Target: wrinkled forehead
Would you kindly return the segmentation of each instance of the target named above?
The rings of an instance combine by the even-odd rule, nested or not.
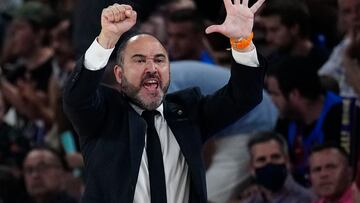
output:
[[[40,163],[56,163],[60,162],[56,156],[49,151],[45,150],[32,150],[27,156],[24,162],[24,166],[35,165],[39,164]]]
[[[284,154],[281,149],[281,145],[275,140],[272,139],[265,142],[258,143],[252,146],[250,150],[253,157],[253,158],[257,158],[259,156],[270,156],[274,154],[279,154],[283,155]]]
[[[345,164],[346,160],[344,156],[336,149],[335,149],[329,148],[331,149],[326,149],[312,153],[309,158],[310,165],[325,165],[331,163],[340,163],[344,162]]]
[[[158,39],[151,35],[147,34],[142,34],[131,37],[128,41],[124,50],[125,55],[130,55],[139,54],[147,56],[152,56],[160,54],[162,54],[166,56],[168,55],[166,50],[165,48]]]

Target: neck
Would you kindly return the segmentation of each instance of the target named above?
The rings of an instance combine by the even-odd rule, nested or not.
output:
[[[302,39],[298,39],[293,48],[291,51],[291,55],[296,56],[307,56],[313,47],[313,43],[310,40],[301,38]]]
[[[304,108],[301,108],[300,111],[301,116],[303,124],[310,124],[316,121],[319,117],[322,111],[324,103],[324,97],[325,96],[321,95],[314,101],[310,101],[306,100],[305,103]]]
[[[323,199],[326,200],[323,202],[328,203],[334,203],[343,202],[344,200],[349,198],[350,199],[354,199],[354,195],[353,197],[352,192],[353,192],[351,188],[352,187],[351,183],[348,184],[350,185],[346,187],[344,191],[337,195],[331,197],[327,197]],[[349,194],[350,193],[352,194]]]
[[[261,191],[262,198],[266,200],[266,202],[272,202],[273,198],[277,196],[275,195],[279,193],[284,190],[282,189],[278,192],[274,193],[262,187],[259,187],[260,193]]]

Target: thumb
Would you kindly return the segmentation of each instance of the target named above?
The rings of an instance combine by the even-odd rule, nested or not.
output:
[[[208,27],[207,27],[205,31],[206,34],[209,34],[215,32],[220,32],[220,26],[218,25],[212,25]]]

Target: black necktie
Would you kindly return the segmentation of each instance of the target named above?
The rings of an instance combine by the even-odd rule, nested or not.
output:
[[[154,121],[154,116],[160,112],[157,111],[144,111],[141,116],[146,120],[147,124],[147,142],[146,149],[148,160],[148,168],[150,180],[151,203],[167,203],[165,178],[163,160],[162,155],[161,146],[158,134],[155,128]]]

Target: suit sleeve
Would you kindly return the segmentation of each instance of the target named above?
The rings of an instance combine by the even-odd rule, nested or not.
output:
[[[105,119],[106,109],[106,105],[104,103],[105,98],[101,90],[100,84],[105,68],[95,71],[89,70],[84,67],[84,57],[82,57],[77,63],[76,67],[66,83],[63,95],[63,100],[64,110],[69,119],[73,125],[75,129],[80,136],[94,136],[99,133],[100,127]]]
[[[218,131],[231,124],[237,120],[248,112],[261,102],[265,71],[267,66],[264,58],[259,55],[258,57],[260,65],[259,67],[251,67],[239,64],[234,61],[232,63],[230,80],[224,87],[217,91],[212,95],[204,97],[200,101],[199,122],[203,132],[204,138],[206,140],[208,136],[212,135]]]

